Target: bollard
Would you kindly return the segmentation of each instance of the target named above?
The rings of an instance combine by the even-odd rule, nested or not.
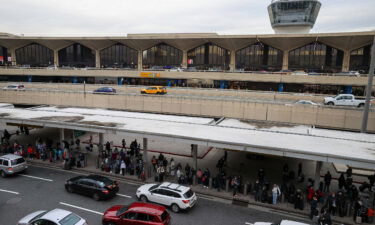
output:
[[[248,186],[247,182],[244,186],[243,194],[246,196],[248,193]]]
[[[212,189],[212,178],[209,178],[209,189]]]
[[[226,192],[229,192],[229,181],[230,180],[226,179]]]

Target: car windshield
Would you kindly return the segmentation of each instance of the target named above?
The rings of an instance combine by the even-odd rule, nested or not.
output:
[[[22,158],[18,158],[18,159],[11,160],[11,165],[14,166],[25,162],[26,161]]]
[[[152,186],[149,188],[149,191],[153,190],[160,186],[160,184],[156,184]]]
[[[184,192],[184,197],[187,198],[189,198],[193,196],[194,192],[190,189],[185,193]]]
[[[43,212],[31,219],[30,222],[31,224],[31,222],[36,220],[40,218],[45,215],[48,211],[44,212]]]
[[[125,206],[121,208],[117,211],[116,216],[118,216],[122,214],[126,211],[128,210],[129,206]]]
[[[6,88],[17,88],[17,86],[11,85],[10,85]]]
[[[81,218],[75,214],[73,213],[69,214],[69,215],[65,217],[61,220],[58,222],[62,225],[74,225],[81,220]]]

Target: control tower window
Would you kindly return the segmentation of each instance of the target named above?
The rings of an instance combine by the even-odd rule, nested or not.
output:
[[[294,70],[301,70],[319,72],[340,72],[342,68],[343,58],[343,51],[324,44],[319,42],[314,42],[293,50],[289,52],[289,69]]]
[[[259,42],[239,50],[236,53],[236,69],[247,71],[259,71],[263,70],[270,71],[277,71],[281,70],[282,66],[282,62],[283,52],[280,50],[267,45]]]
[[[26,46],[16,49],[16,60],[18,65],[21,65],[31,67],[46,67],[49,65],[53,65],[54,63],[53,51],[50,49],[42,45],[35,43],[33,43]]]
[[[219,70],[229,70],[230,56],[228,50],[217,45],[209,42],[188,51],[188,67],[194,68],[198,70],[210,70],[214,71]]]
[[[113,45],[100,51],[100,58],[101,66],[105,68],[126,68],[133,69],[137,67],[138,61],[138,51],[127,46],[119,43],[114,45]]]
[[[59,66],[75,67],[79,68],[90,67],[95,67],[95,54],[94,50],[88,48],[78,43],[69,46],[63,49],[62,49],[58,52],[59,58]]]

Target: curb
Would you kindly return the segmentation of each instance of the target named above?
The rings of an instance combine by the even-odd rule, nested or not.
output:
[[[240,200],[239,202],[245,203],[247,205],[257,206],[264,208],[271,209],[282,212],[292,213],[301,216],[306,216],[306,219],[309,220],[309,213],[304,211],[281,208],[270,204],[254,202]],[[60,166],[42,163],[37,162],[29,160],[27,160],[27,163],[32,166],[62,170],[63,171],[70,171],[88,174],[94,173],[91,171],[83,169],[85,168],[76,169],[78,168],[73,168],[69,170],[65,170]],[[104,175],[107,177],[115,178],[117,180],[128,182],[139,185],[150,183],[151,182],[142,181],[135,179],[127,177],[122,177],[118,175],[111,174],[107,172],[97,171],[96,174]],[[193,190],[198,194],[203,196],[212,197],[228,201],[230,201],[234,204],[234,199],[229,197],[222,196],[211,194],[197,190]],[[332,222],[336,224],[348,224],[347,221],[339,220],[336,218],[332,218]],[[240,204],[235,204],[236,206]]]

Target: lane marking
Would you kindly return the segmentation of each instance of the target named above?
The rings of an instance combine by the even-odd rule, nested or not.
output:
[[[86,211],[94,213],[99,215],[103,215],[103,213],[96,211],[92,210],[77,206],[69,204],[63,202],[59,202],[59,204],[74,208],[80,209]]]
[[[245,222],[246,225],[253,225],[253,223]]]
[[[131,196],[120,194],[115,194],[122,197],[131,198],[133,198]]]
[[[9,193],[18,195],[19,193],[18,192],[10,191],[2,189],[0,189],[0,191]]]
[[[54,180],[39,177],[27,175],[21,174],[18,175],[30,178],[42,180],[51,182]]]

